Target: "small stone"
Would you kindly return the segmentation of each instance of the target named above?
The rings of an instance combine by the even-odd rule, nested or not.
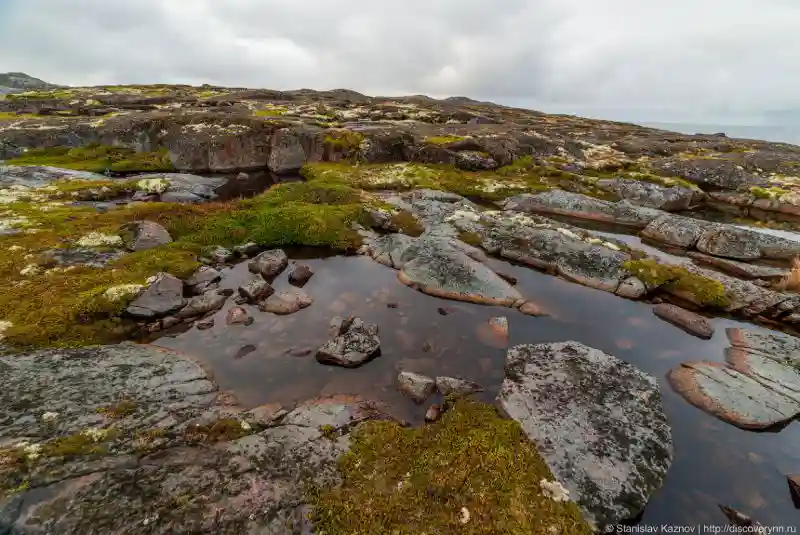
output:
[[[163,326],[161,321],[156,321],[146,325],[146,331],[149,333],[153,333],[158,332],[162,330]]]
[[[211,329],[214,325],[215,322],[213,318],[209,318],[211,319],[204,320],[197,323],[196,326],[198,330],[206,330]]]
[[[275,291],[273,287],[267,282],[262,279],[252,279],[238,288],[238,294],[252,304],[256,304],[273,295]]]
[[[430,423],[438,421],[441,416],[442,410],[441,406],[437,404],[432,404],[434,405],[429,406],[425,414],[425,421]]]
[[[653,309],[653,313],[660,318],[682,329],[687,332],[700,338],[709,339],[713,336],[714,330],[712,325],[707,319],[700,315],[671,304],[657,304]]]
[[[248,174],[244,172],[239,172],[236,176],[236,180],[247,180],[250,178]]]
[[[310,296],[300,289],[276,293],[270,297],[259,306],[260,310],[280,315],[285,315],[292,314],[311,305],[313,301]]]
[[[516,285],[518,283],[518,279],[515,277],[511,275],[501,272],[496,272],[498,276],[507,282],[512,285]]]
[[[207,286],[222,279],[222,273],[212,267],[206,266],[200,266],[186,281],[187,286],[191,287],[196,293],[200,294],[209,289]],[[205,288],[201,291],[198,291],[201,287]]]
[[[788,486],[789,484],[790,494],[795,508],[800,509],[800,475],[788,475],[787,478]]]
[[[235,359],[240,359],[249,354],[253,352],[257,349],[254,345],[249,344],[239,348],[233,357]]]
[[[399,303],[391,302],[389,303],[387,303],[387,308],[393,309],[397,309],[399,305],[397,304]]]
[[[447,307],[440,307],[436,309],[438,313],[443,316],[446,316],[452,313],[453,311],[451,308]]]
[[[290,356],[297,357],[304,357],[308,356],[314,352],[311,348],[300,348],[290,348],[287,352]]]
[[[123,225],[120,229],[118,233],[122,238],[127,249],[131,251],[139,251],[153,248],[170,243],[173,241],[167,230],[162,226],[152,221],[142,220]]]
[[[236,325],[240,324],[247,325],[249,324],[247,322],[252,320],[252,319],[244,308],[240,307],[234,307],[228,310],[226,321],[227,325]]]
[[[228,249],[220,246],[217,246],[208,253],[211,259],[216,263],[221,264],[231,262],[234,258],[234,253]]]
[[[437,377],[435,381],[436,389],[443,395],[455,394],[462,395],[467,395],[483,391],[483,387],[478,384],[463,379],[448,377]]]
[[[293,264],[288,277],[290,283],[297,286],[302,286],[306,284],[308,280],[312,277],[314,273],[310,267],[304,264]]]
[[[418,404],[424,403],[433,392],[436,384],[434,379],[421,374],[410,372],[401,372],[397,378],[398,390],[413,400]]]
[[[263,248],[256,243],[250,242],[248,243],[236,246],[233,249],[234,254],[239,257],[246,258],[256,256]]]
[[[288,257],[284,251],[280,249],[273,249],[261,253],[248,264],[248,270],[253,273],[259,274],[268,279],[276,276],[282,272],[288,264]]]
[[[761,525],[749,516],[731,507],[720,505],[718,506],[722,512],[733,525],[743,527],[757,526]]]
[[[527,301],[518,308],[520,312],[526,315],[537,317],[548,316],[548,313],[543,309],[531,301]]]
[[[168,316],[162,319],[162,325],[163,329],[168,329],[173,327],[183,322],[182,320],[174,316]]]
[[[186,318],[200,316],[210,312],[218,310],[224,306],[227,296],[218,294],[217,292],[212,290],[205,293],[199,296],[193,297],[186,306],[178,312],[177,317],[182,318]]]
[[[105,246],[110,247],[122,247],[124,244],[123,240],[119,235],[113,234],[110,235],[97,232],[92,232],[78,239],[76,243],[79,247],[101,247]]]

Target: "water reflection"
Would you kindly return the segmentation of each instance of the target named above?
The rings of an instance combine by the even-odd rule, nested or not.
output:
[[[244,305],[256,320],[252,326],[226,326],[225,318],[233,300],[215,316],[215,327],[206,331],[191,330],[172,338],[161,338],[155,343],[195,355],[208,365],[222,388],[232,390],[245,406],[269,403],[289,404],[322,395],[357,394],[387,402],[397,417],[421,423],[426,406],[419,407],[395,391],[394,382],[398,370],[463,377],[485,385],[484,400],[493,400],[503,378],[504,351],[478,333],[491,316],[508,316],[511,344],[576,340],[635,364],[659,379],[675,445],[675,460],[663,489],[654,496],[641,521],[648,524],[725,524],[717,503],[727,504],[750,514],[766,525],[795,525],[798,518],[785,483],[785,474],[800,472],[800,427],[794,422],[779,433],[756,433],[739,430],[692,407],[670,389],[664,374],[683,360],[723,360],[723,351],[728,344],[723,329],[734,326],[757,327],[726,319],[713,319],[716,333],[711,340],[700,340],[653,316],[650,304],[630,301],[497,260],[490,261],[495,268],[517,278],[519,291],[553,314],[548,318],[530,318],[508,309],[442,301],[409,289],[396,281],[396,272],[363,257],[317,257],[305,261],[316,273],[304,288],[315,301],[311,307],[290,316],[275,316]],[[317,364],[312,352],[328,339],[328,324],[332,316],[353,314],[379,324],[383,355],[361,368],[350,370]],[[223,287],[234,288],[251,276],[243,264],[227,271]],[[285,272],[274,284],[279,291],[288,287]],[[439,314],[440,307],[447,307],[448,315]]]

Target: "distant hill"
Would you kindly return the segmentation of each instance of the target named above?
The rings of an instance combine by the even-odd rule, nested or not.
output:
[[[45,90],[58,88],[60,86],[46,82],[42,80],[20,72],[9,72],[7,73],[0,73],[0,94],[14,93],[32,90]]]

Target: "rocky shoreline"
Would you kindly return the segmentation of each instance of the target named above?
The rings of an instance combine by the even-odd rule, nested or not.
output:
[[[469,101],[439,101],[422,97],[380,99],[349,92],[273,91],[157,86],[121,88],[66,88],[15,94],[0,101],[0,318],[0,339],[9,349],[0,359],[1,401],[11,410],[0,419],[0,533],[269,533],[352,532],[362,500],[375,495],[385,518],[405,518],[406,528],[456,530],[471,522],[497,532],[585,533],[637,517],[662,484],[675,454],[657,380],[614,356],[571,340],[509,347],[497,408],[461,397],[482,391],[481,385],[458,377],[429,377],[415,369],[400,369],[396,388],[426,409],[426,426],[415,430],[392,418],[388,409],[361,397],[315,399],[290,407],[242,408],[190,357],[141,344],[114,343],[180,329],[212,330],[220,309],[229,328],[252,326],[255,314],[292,315],[319,304],[303,287],[315,274],[309,266],[289,259],[284,247],[302,244],[365,257],[395,270],[400,283],[435,298],[507,308],[509,314],[545,317],[550,311],[491,263],[497,257],[624,298],[654,302],[654,315],[703,340],[714,337],[713,317],[731,315],[791,332],[800,321],[800,298],[792,284],[800,241],[760,227],[794,230],[800,168],[800,147],[720,136],[686,136],[624,124],[545,114]],[[728,328],[731,344],[724,361],[688,361],[670,371],[669,382],[690,404],[743,429],[775,428],[800,415],[800,384],[794,335]],[[381,357],[380,329],[390,327],[345,314],[331,318],[328,342],[311,350],[320,365],[357,369]],[[477,502],[448,479],[479,456],[496,463],[475,475],[496,503]],[[494,453],[519,449],[532,468],[511,483],[484,474],[512,470],[515,459]],[[509,320],[501,315],[487,323],[483,336],[506,349]],[[251,175],[303,177],[249,196]],[[246,261],[250,278],[232,288],[222,283],[227,268]],[[438,448],[467,436],[474,437],[474,451]],[[441,482],[430,460],[416,467],[408,458],[430,459],[441,459]],[[729,214],[727,222],[706,218],[705,209]],[[599,222],[620,230],[613,237],[592,227]],[[529,509],[499,497],[519,494]],[[497,512],[516,510],[512,521]],[[275,290],[278,277],[291,287]]]

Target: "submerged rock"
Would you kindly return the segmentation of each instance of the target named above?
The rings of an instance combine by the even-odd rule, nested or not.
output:
[[[679,327],[689,333],[702,338],[709,339],[713,336],[714,330],[709,321],[705,318],[695,313],[671,304],[664,303],[653,306],[653,313],[660,318]]]
[[[153,248],[170,243],[172,239],[167,230],[162,226],[157,223],[150,221],[144,220],[130,223],[125,225],[120,229],[119,233],[122,238],[127,249],[131,251],[139,251]]]
[[[175,277],[166,273],[159,273],[153,282],[127,307],[126,312],[132,316],[139,318],[155,318],[167,315],[183,308],[187,302],[183,297],[183,282]]]
[[[800,340],[786,333],[738,329],[728,329],[726,333],[733,346],[726,351],[726,365],[715,362],[684,362],[681,366],[670,371],[668,377],[674,389],[692,404],[722,420],[744,429],[764,429],[781,424],[800,414]]]
[[[320,363],[336,365],[351,368],[358,367],[380,354],[380,341],[378,337],[378,328],[376,324],[366,323],[359,318],[351,318],[336,325],[338,334],[317,351],[316,358]]]
[[[312,532],[306,493],[309,482],[323,487],[337,482],[336,461],[348,448],[350,432],[362,421],[382,417],[371,405],[353,398],[319,399],[306,402],[289,411],[244,410],[228,403],[201,367],[184,356],[147,345],[125,344],[78,349],[52,349],[0,358],[3,380],[0,403],[4,407],[3,452],[28,456],[20,466],[0,463],[0,522],[9,533],[56,533],[60,535],[115,534],[148,531],[155,533],[284,533],[288,524],[301,532]],[[193,507],[187,497],[204,496],[202,507]],[[324,439],[324,428],[336,433],[336,439]],[[132,498],[131,488],[142,490]]]
[[[275,290],[270,284],[262,279],[251,279],[238,288],[239,295],[251,304],[257,304],[274,294]]]
[[[280,249],[274,249],[263,252],[256,257],[248,264],[248,268],[251,273],[261,274],[265,278],[271,278],[276,276],[282,272],[288,265],[288,257],[284,251]]]
[[[292,314],[310,306],[313,302],[312,298],[305,292],[299,288],[292,290],[279,292],[272,295],[265,301],[261,303],[259,308],[265,312],[269,312],[280,315],[285,315]]]
[[[601,527],[633,518],[641,512],[654,492],[660,488],[672,461],[673,453],[671,432],[664,413],[657,380],[634,367],[614,357],[576,342],[516,346],[508,351],[505,378],[498,397],[504,411],[521,425],[527,436],[533,441],[552,472],[582,509],[587,520]]]
[[[424,375],[411,372],[401,372],[397,378],[397,384],[398,390],[410,398],[418,404],[424,403],[433,392],[435,388],[435,380]]]

